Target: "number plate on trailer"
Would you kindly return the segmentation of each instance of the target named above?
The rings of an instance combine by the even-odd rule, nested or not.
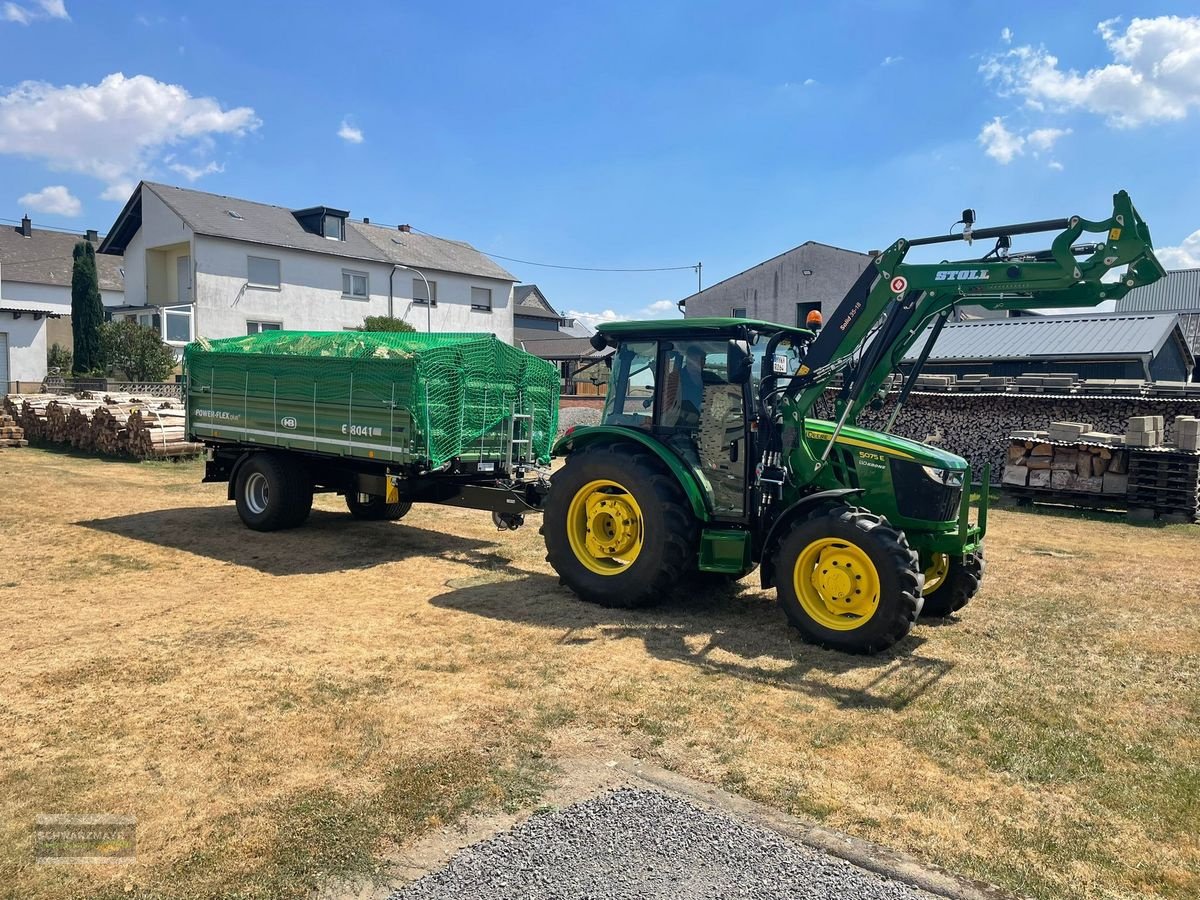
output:
[[[776,374],[788,374],[788,356],[780,354],[775,354],[773,360],[773,372]]]
[[[495,469],[495,462],[479,462],[477,468],[478,472],[493,472]]]

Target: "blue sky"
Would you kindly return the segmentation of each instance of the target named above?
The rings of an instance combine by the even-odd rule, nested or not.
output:
[[[977,208],[981,225],[1071,215],[1105,217],[1113,190],[1129,189],[1170,264],[1200,266],[1200,23],[1191,4],[1096,3],[1047,15],[1047,3],[864,3],[348,4],[272,3],[87,3],[76,0],[0,1],[0,217],[74,228],[108,229],[139,176],[288,206],[335,205],[386,224],[403,222],[507,256],[564,265],[638,268],[703,263],[706,286],[809,239],[862,250],[947,228],[965,205]],[[582,273],[504,262],[522,281],[537,281],[557,307],[596,316],[637,316],[695,290],[694,272]]]

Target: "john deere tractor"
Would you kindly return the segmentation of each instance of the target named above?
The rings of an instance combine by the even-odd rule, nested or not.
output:
[[[948,235],[899,240],[870,262],[822,329],[726,317],[606,324],[592,340],[598,351],[611,348],[609,388],[601,425],[571,429],[554,448],[567,462],[553,477],[543,529],[549,560],[567,586],[585,600],[617,608],[651,604],[697,578],[738,578],[758,567],[763,588],[774,586],[787,619],[811,642],[850,652],[878,652],[902,639],[920,614],[945,617],[963,607],[978,591],[984,572],[983,542],[987,524],[987,490],[971,516],[972,469],[961,456],[889,433],[944,325],[959,303],[999,310],[1095,306],[1163,276],[1147,228],[1124,191],[1115,195],[1112,216],[1099,222],[1074,217],[974,230],[974,213],[964,210],[963,229]],[[925,343],[907,370],[883,431],[857,425],[864,408],[881,403],[889,379],[922,336]],[[954,262],[908,263],[912,248],[943,243],[995,240],[980,258]],[[1015,251],[1013,237],[1057,231],[1048,250]],[[976,480],[989,484],[986,466]]]

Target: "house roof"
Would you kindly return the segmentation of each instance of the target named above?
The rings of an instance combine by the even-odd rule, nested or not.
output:
[[[517,327],[514,331],[514,344],[529,353],[546,360],[562,360],[592,358],[599,358],[613,351],[607,347],[604,352],[597,352],[591,345],[588,337],[572,337],[553,332]]]
[[[348,220],[344,240],[332,240],[304,230],[295,214],[333,207],[318,207],[300,210],[151,182],[142,182],[134,192],[101,247],[101,253],[122,252],[141,225],[141,190],[149,190],[173,211],[197,234],[360,260],[410,265],[440,271],[462,273],[515,281],[514,277],[468,244],[423,234],[405,232]]]
[[[562,320],[563,316],[554,309],[536,284],[525,284],[514,286],[514,315],[519,317],[524,316],[533,318]]]
[[[1192,357],[1174,314],[1110,314],[1045,316],[1030,318],[968,321],[946,325],[929,357],[931,361],[971,361],[1013,359],[1125,359],[1154,357],[1172,337],[1178,341],[1190,366]],[[916,360],[923,345],[923,339],[919,339],[904,361]]]
[[[1116,302],[1116,307],[1119,312],[1200,311],[1200,267],[1166,272],[1166,276],[1150,284],[1135,288]]]
[[[402,232],[397,229],[348,220],[348,232],[355,231],[371,243],[386,261],[439,271],[459,273],[515,282],[516,277],[467,243],[416,232]]]
[[[24,237],[19,226],[0,226],[0,277],[5,281],[70,287],[73,268],[73,250],[76,244],[85,239],[83,235],[33,228],[30,237]],[[124,281],[121,271],[122,259],[118,256],[98,256],[96,262],[101,290],[124,291]]]
[[[687,301],[751,271],[760,268],[807,247],[815,247],[863,258],[865,260],[871,260],[870,254],[810,240],[751,266],[687,296],[680,302],[686,305]]]

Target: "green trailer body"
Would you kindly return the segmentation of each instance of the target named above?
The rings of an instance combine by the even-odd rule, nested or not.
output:
[[[187,429],[191,439],[213,445],[232,444],[285,449],[383,463],[415,471],[435,470],[453,461],[505,461],[514,452],[528,462],[548,462],[558,419],[559,373],[554,366],[486,334],[269,331],[249,336],[194,342],[185,351]]]

